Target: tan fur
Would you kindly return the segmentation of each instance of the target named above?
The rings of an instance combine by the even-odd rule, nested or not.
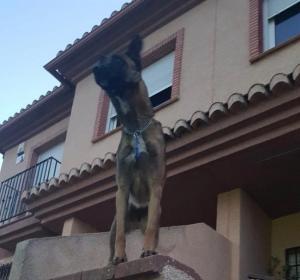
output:
[[[161,124],[153,118],[154,114],[145,84],[141,77],[141,63],[140,54],[142,46],[142,40],[138,37],[131,42],[125,55],[114,55],[102,58],[94,69],[95,80],[107,93],[117,112],[119,118],[124,128],[122,134],[117,153],[117,164],[116,179],[118,187],[116,195],[116,216],[111,228],[110,244],[111,248],[110,260],[115,264],[126,261],[126,239],[125,235],[127,231],[139,227],[144,233],[143,250],[141,256],[145,257],[154,254],[158,243],[159,226],[161,211],[161,200],[165,178],[165,143]],[[140,155],[137,157],[135,152],[136,144],[138,138]],[[139,131],[137,138],[133,138],[133,133]]]

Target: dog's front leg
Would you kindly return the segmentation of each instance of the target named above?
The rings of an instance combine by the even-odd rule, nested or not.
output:
[[[144,241],[143,253],[142,253],[141,257],[144,257],[156,254],[155,250],[157,245],[158,239],[159,230],[159,226],[161,211],[161,203],[162,189],[162,185],[156,185],[151,189],[149,205],[148,206],[148,213],[147,224],[145,232]]]
[[[126,225],[126,219],[128,204],[128,191],[125,190],[121,188],[119,188],[116,194],[116,230],[115,251],[115,255],[113,261],[114,265],[126,261],[126,255],[125,251],[126,241],[125,237]]]

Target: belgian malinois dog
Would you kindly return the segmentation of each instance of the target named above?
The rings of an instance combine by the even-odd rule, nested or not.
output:
[[[138,227],[144,232],[144,242],[141,257],[145,257],[156,254],[156,247],[158,242],[159,226],[161,211],[161,200],[165,177],[165,143],[161,124],[153,118],[154,114],[145,84],[141,75],[142,65],[141,61],[142,39],[137,35],[131,42],[125,54],[115,54],[101,57],[93,69],[96,82],[107,94],[116,110],[119,119],[123,127],[122,134],[117,153],[117,161],[116,178],[118,189],[116,195],[116,215],[111,227],[110,246],[111,250],[110,263],[116,264],[127,261],[125,249],[125,233]]]

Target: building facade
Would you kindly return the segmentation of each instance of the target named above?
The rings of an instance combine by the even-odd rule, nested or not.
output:
[[[300,1],[296,0],[165,0],[136,0],[124,6],[57,54],[44,68],[61,82],[61,86],[52,90],[0,125],[0,151],[4,156],[1,172],[0,243],[2,263],[9,262],[18,242],[31,238],[108,231],[114,214],[115,175],[115,154],[121,133],[116,114],[107,97],[95,83],[91,70],[100,55],[123,51],[134,34],[139,33],[144,39],[143,62],[143,77],[146,82],[157,119],[162,123],[167,144],[167,181],[163,197],[162,227],[203,223],[215,231],[217,243],[230,242],[228,270],[223,279],[267,279],[262,277],[273,274],[274,279],[300,279],[300,149],[300,68],[299,64],[300,43]],[[195,261],[194,267],[204,279],[213,279],[212,271],[204,267],[200,269]],[[218,256],[207,252],[216,267]],[[198,262],[205,256],[201,252]]]

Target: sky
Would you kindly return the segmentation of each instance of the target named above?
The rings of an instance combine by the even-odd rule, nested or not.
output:
[[[64,49],[67,44],[72,43],[76,38],[80,38],[84,32],[90,31],[93,26],[100,23],[104,17],[110,17],[113,10],[119,10],[126,1],[122,0],[50,0],[46,1],[38,0],[4,0],[0,2],[0,113],[0,124],[2,122],[49,90],[52,90],[54,86],[59,85],[59,82],[49,73],[42,67],[48,62],[55,57],[58,51]],[[2,157],[0,154],[0,168],[2,163]]]

